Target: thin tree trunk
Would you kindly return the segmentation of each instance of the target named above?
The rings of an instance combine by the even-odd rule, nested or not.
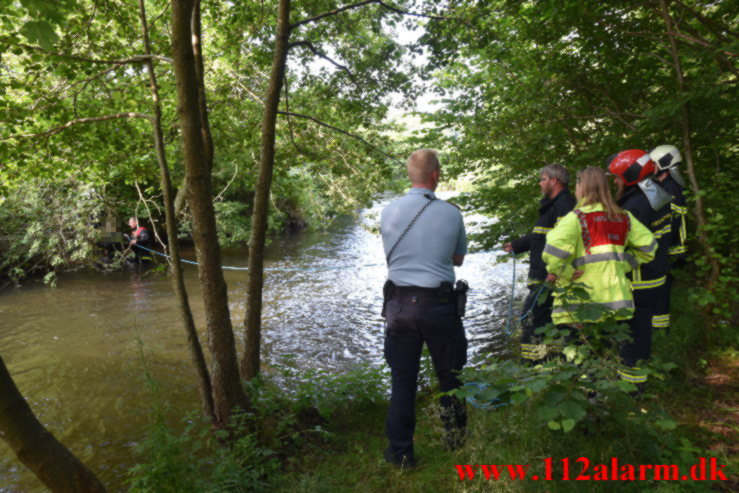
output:
[[[233,333],[229,310],[226,285],[222,270],[211,190],[211,174],[201,133],[202,125],[199,104],[199,84],[192,44],[191,23],[194,5],[193,0],[172,0],[172,37],[173,61],[177,85],[178,109],[183,145],[183,153],[186,170],[188,198],[192,215],[193,235],[198,263],[199,276],[202,286],[209,344],[212,357],[211,371],[214,406],[217,422],[221,426],[225,426],[231,414],[239,407],[245,410],[249,409],[249,401],[241,383]]]
[[[1,357],[0,360],[0,437],[7,442],[20,461],[30,469],[51,492],[75,493],[82,492],[106,492],[105,488],[96,476],[40,423],[17,388]]]
[[[183,272],[177,239],[177,225],[173,202],[171,181],[165,151],[163,135],[161,124],[161,108],[157,80],[152,58],[148,57],[145,64],[149,73],[150,87],[153,103],[153,116],[152,126],[158,161],[165,209],[166,227],[169,242],[168,249],[170,256],[171,279],[181,317],[183,321],[192,358],[198,378],[198,387],[204,412],[211,420],[215,421],[214,407],[210,377],[202,348],[194,322],[183,277]],[[140,14],[144,47],[144,52],[148,56],[151,52],[144,0],[139,0]]]
[[[710,272],[707,285],[710,290],[715,284],[720,276],[720,266],[708,238],[705,228],[706,224],[703,201],[700,192],[700,188],[696,176],[692,150],[690,107],[686,97],[687,91],[677,47],[677,43],[675,37],[668,34],[674,31],[671,21],[666,0],[659,0],[665,25],[677,83],[680,95],[685,101],[682,106],[682,117],[681,122],[683,133],[683,145],[689,179],[695,202],[693,211],[697,226],[699,242],[710,265]]]
[[[246,312],[245,319],[245,353],[241,363],[241,371],[243,379],[250,380],[259,374],[260,366],[261,322],[263,281],[263,264],[270,190],[274,165],[275,131],[277,114],[284,75],[291,27],[289,22],[290,0],[279,0],[277,31],[271,76],[265,102],[260,151],[260,168],[257,184],[252,217],[252,227],[249,245]]]
[[[185,177],[182,182],[178,190],[174,200],[174,207],[175,215],[179,215],[184,209],[186,203],[187,189],[187,178]]]
[[[201,118],[201,134],[205,151],[205,155],[208,166],[212,171],[214,155],[214,148],[209,124],[208,115],[206,93],[204,78],[204,66],[202,52],[201,5],[201,0],[195,0],[195,4],[191,21],[193,54],[195,58],[195,68],[199,82],[198,101]]]

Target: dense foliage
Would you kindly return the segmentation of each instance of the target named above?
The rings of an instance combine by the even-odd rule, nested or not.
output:
[[[548,162],[562,162],[573,172],[588,165],[603,166],[607,157],[623,149],[651,149],[660,144],[672,144],[680,148],[686,163],[683,104],[689,104],[689,127],[699,191],[689,186],[686,194],[692,207],[698,192],[706,205],[708,238],[721,265],[720,289],[696,292],[695,300],[725,319],[735,316],[737,255],[731,240],[737,222],[731,218],[739,203],[734,188],[737,155],[736,136],[738,76],[737,57],[739,23],[732,2],[678,1],[666,2],[674,29],[668,36],[660,0],[595,2],[547,0],[518,2],[465,0],[451,3],[456,21],[431,21],[423,39],[431,51],[428,75],[443,105],[428,115],[438,147],[447,148],[456,173],[473,175],[477,187],[468,196],[468,206],[499,218],[486,229],[483,239],[490,246],[522,233],[533,223],[538,200],[538,170]],[[697,244],[694,215],[690,217],[691,268],[700,279],[710,271],[705,250]],[[675,37],[687,92],[679,91],[668,37]]]
[[[602,165],[606,157],[622,149],[674,144],[683,150],[692,180],[686,194],[693,210],[689,227],[691,256],[679,276],[692,287],[688,301],[703,307],[701,323],[732,343],[737,336],[729,330],[736,317],[739,255],[733,250],[737,198],[735,181],[739,21],[732,1],[676,0],[621,1],[531,0],[364,1],[336,14],[342,3],[335,0],[297,0],[292,3],[290,52],[280,100],[269,231],[324,225],[333,216],[363,207],[374,194],[394,186],[409,145],[442,149],[446,174],[474,183],[462,203],[471,211],[496,217],[477,236],[487,248],[530,228],[538,200],[537,169],[556,160],[575,170],[588,165]],[[143,0],[154,57],[146,57],[136,0],[1,0],[0,19],[0,276],[19,280],[33,272],[45,272],[51,282],[54,270],[84,265],[92,256],[96,223],[106,216],[137,215],[162,224],[161,190],[151,123],[152,97],[143,61],[152,58],[156,67],[167,161],[182,205],[186,196],[175,81],[171,61],[169,1]],[[614,349],[626,336],[623,325],[613,323],[585,327],[575,336],[549,326],[541,331],[547,342],[564,339],[562,353],[535,369],[496,359],[464,376],[472,385],[459,393],[506,404],[503,415],[524,424],[508,438],[525,448],[523,435],[555,448],[545,429],[565,432],[558,451],[572,454],[574,439],[598,438],[594,452],[622,454],[636,461],[691,462],[698,451],[657,402],[638,403],[630,394],[635,388],[617,378],[618,361]],[[178,435],[156,413],[150,437],[141,447],[147,459],[130,473],[134,491],[262,488],[300,438],[326,435],[319,423],[343,410],[358,415],[384,401],[385,376],[375,369],[340,376],[311,372],[301,377],[287,370],[273,382],[256,378],[248,384],[254,407],[236,418],[232,429],[215,432],[197,423]],[[250,236],[264,104],[276,32],[277,0],[256,2],[202,2],[202,26],[208,115],[215,151],[212,186],[218,238],[222,246],[244,245]],[[390,113],[391,105],[407,108],[429,87],[441,99],[411,140]],[[684,356],[712,348],[692,330],[689,341],[670,341]],[[186,203],[178,212],[180,239],[189,239],[192,227]],[[401,43],[400,32],[425,24],[421,43]],[[651,362],[643,370],[661,378],[674,365]],[[490,441],[485,429],[471,444],[485,451]],[[501,419],[486,415],[475,426],[500,426]],[[611,440],[623,430],[636,436],[631,444]],[[699,318],[693,313],[683,330],[687,334]],[[296,22],[330,12],[321,22]]]
[[[97,207],[121,218],[134,213],[161,224],[162,214],[157,163],[150,121],[151,97],[141,55],[143,48],[137,2],[84,0],[68,0],[62,3],[29,1],[11,2],[0,13],[3,33],[0,37],[0,112],[4,124],[0,132],[0,195],[5,213],[12,216],[24,207],[19,198],[32,182],[76,196],[91,188],[98,201]],[[407,101],[418,92],[412,83],[413,67],[403,65],[415,48],[394,41],[402,16],[373,6],[346,13],[332,21],[305,25],[294,30],[281,109],[300,115],[279,118],[270,229],[273,233],[288,227],[321,226],[327,217],[359,209],[400,170],[392,137],[399,128],[385,120],[391,100]],[[203,2],[205,80],[215,152],[212,193],[215,198],[221,245],[244,246],[250,231],[250,213],[255,184],[264,96],[267,88],[277,1],[267,2]],[[169,5],[165,0],[146,0],[150,35],[158,78],[168,161],[175,186],[184,187],[173,72],[170,64]],[[317,1],[294,7],[293,17],[295,21],[335,7],[335,1]],[[16,272],[27,271],[37,259],[10,261]],[[190,226],[186,206],[180,216],[182,238],[187,238]],[[23,234],[22,228],[11,229],[6,223],[1,234],[7,239]],[[66,202],[56,204],[60,216],[71,212],[76,206]],[[85,228],[91,223],[85,218],[78,227]],[[60,266],[74,264],[66,257]]]

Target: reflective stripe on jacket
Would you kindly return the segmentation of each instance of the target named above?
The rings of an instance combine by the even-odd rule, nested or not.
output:
[[[687,210],[686,201],[683,194],[683,190],[679,183],[671,176],[669,176],[659,184],[674,198],[671,203],[672,219],[672,228],[669,255],[671,259],[684,259],[687,252],[686,243],[686,222]]]
[[[547,272],[541,255],[545,242],[545,236],[556,224],[559,220],[572,210],[576,202],[569,190],[564,189],[553,198],[545,198],[540,201],[539,214],[531,233],[512,241],[512,248],[515,255],[526,251],[530,251],[530,265],[527,285],[539,284],[546,278]]]
[[[558,324],[601,321],[616,310],[618,320],[631,319],[634,307],[631,284],[626,274],[638,265],[654,259],[657,243],[653,234],[629,213],[620,221],[609,221],[600,204],[579,207],[564,217],[546,236],[546,245],[542,256],[549,272],[559,276],[558,287],[565,290],[556,292],[552,315],[553,323]],[[575,270],[583,271],[583,275],[573,283],[582,285],[588,294],[588,299],[581,299],[567,289],[573,287],[571,279]]]
[[[657,249],[653,260],[637,268],[632,275],[632,289],[648,289],[658,287],[664,284],[668,268],[668,251],[672,237],[671,228],[671,205],[668,203],[658,210],[653,209],[647,197],[638,186],[627,187],[624,194],[618,201],[619,206],[631,213],[639,221],[651,231],[657,241]]]

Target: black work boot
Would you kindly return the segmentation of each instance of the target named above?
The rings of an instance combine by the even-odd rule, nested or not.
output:
[[[402,470],[408,470],[416,468],[417,464],[415,458],[411,455],[405,455],[399,456],[395,454],[391,451],[390,446],[384,450],[384,457],[387,462],[392,465]]]
[[[460,429],[456,428],[458,429],[445,430],[442,436],[442,443],[445,450],[450,452],[455,451],[461,448],[465,445],[466,439],[466,431],[464,428]]]

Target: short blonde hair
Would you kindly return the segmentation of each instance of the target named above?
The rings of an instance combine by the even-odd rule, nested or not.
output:
[[[413,152],[409,158],[407,164],[408,177],[412,184],[424,184],[428,182],[433,171],[440,169],[440,164],[436,152],[431,149],[420,149]]]

